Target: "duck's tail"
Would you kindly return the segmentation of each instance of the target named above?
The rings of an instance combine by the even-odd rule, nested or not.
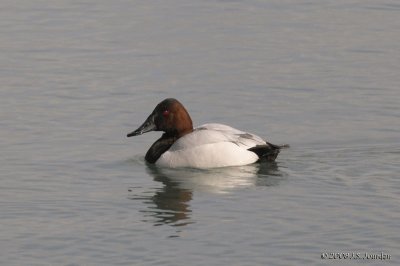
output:
[[[279,145],[279,146],[281,149],[290,148],[290,145],[288,144],[281,144],[283,145]]]
[[[287,144],[281,145],[276,145],[268,142],[267,141],[265,145],[258,145],[253,147],[249,149],[248,150],[253,152],[257,154],[260,160],[273,161],[276,159],[281,149],[291,147]]]

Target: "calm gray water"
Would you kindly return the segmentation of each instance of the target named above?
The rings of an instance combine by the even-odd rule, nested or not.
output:
[[[0,265],[11,265],[333,265],[349,264],[350,260],[320,259],[331,253],[387,254],[391,259],[365,259],[352,263],[366,265],[399,265],[400,259],[400,87],[400,3],[391,0],[315,1],[274,0],[202,1],[6,1],[0,3]],[[167,97],[175,97],[185,104],[196,126],[208,122],[220,122],[260,135],[277,144],[289,143],[292,147],[281,152],[275,165],[254,165],[204,171],[185,169],[159,169],[147,166],[143,158],[148,148],[161,134],[155,132],[127,140],[126,134],[141,124],[158,102]]]

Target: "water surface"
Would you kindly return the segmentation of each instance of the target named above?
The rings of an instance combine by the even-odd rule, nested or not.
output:
[[[2,1],[0,12],[0,166],[0,205],[0,265],[321,265],[344,262],[320,259],[323,252],[390,254],[390,260],[363,260],[364,265],[397,265],[400,257],[400,206],[400,187],[398,179],[400,168],[399,51],[400,5],[395,1],[167,1],[43,1],[26,2]],[[129,139],[124,136],[141,124],[158,102],[167,97],[175,97],[185,104],[196,126],[208,122],[220,122],[260,135],[277,144],[290,143],[292,148],[281,151],[276,163],[208,170],[178,169],[160,169],[146,165],[143,157],[148,148],[161,134],[152,133]]]

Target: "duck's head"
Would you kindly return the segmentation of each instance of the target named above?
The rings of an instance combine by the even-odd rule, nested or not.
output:
[[[180,137],[193,131],[192,121],[187,111],[181,103],[177,100],[172,98],[168,98],[159,103],[154,110],[140,127],[134,131],[128,134],[127,137],[137,136],[150,131],[163,131],[172,136]]]

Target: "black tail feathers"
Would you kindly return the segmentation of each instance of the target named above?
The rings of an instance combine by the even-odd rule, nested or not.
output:
[[[265,145],[258,145],[253,147],[249,149],[248,150],[253,152],[257,154],[261,161],[262,160],[271,161],[275,161],[279,153],[281,148],[287,148],[290,146],[286,144],[284,145],[277,145],[270,143],[267,142]]]

